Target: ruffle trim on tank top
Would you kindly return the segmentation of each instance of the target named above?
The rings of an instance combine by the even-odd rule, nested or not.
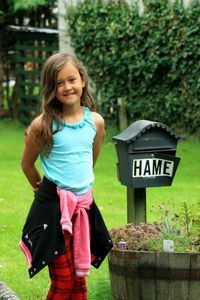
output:
[[[64,126],[71,128],[77,129],[75,128],[80,128],[84,127],[85,123],[86,125],[86,120],[88,116],[88,111],[90,110],[86,107],[83,107],[84,111],[84,115],[82,120],[80,122],[72,124],[66,123],[64,123]]]

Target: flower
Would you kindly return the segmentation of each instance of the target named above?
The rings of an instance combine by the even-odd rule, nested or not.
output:
[[[162,233],[162,227],[161,225],[153,224],[148,224],[142,223],[139,225],[134,225],[133,223],[129,223],[119,228],[111,228],[110,233],[111,237],[114,244],[114,248],[116,249],[120,249],[119,243],[122,241],[126,241],[126,249],[130,250],[141,251],[159,250],[158,245],[158,241],[162,243],[163,238]],[[156,243],[153,242],[156,241]]]
[[[114,249],[120,249],[120,242],[126,242],[126,250],[143,251],[163,251],[163,240],[172,240],[174,243],[174,252],[196,252],[200,251],[200,237],[198,227],[199,229],[200,219],[199,215],[195,217],[195,213],[193,210],[193,206],[188,204],[184,202],[179,214],[174,213],[171,209],[167,208],[163,202],[159,207],[160,210],[157,212],[159,216],[160,222],[151,224],[145,223],[141,223],[138,225],[134,225],[133,223],[129,223],[121,227],[117,228],[112,228],[110,231],[110,235],[113,241],[114,245]]]

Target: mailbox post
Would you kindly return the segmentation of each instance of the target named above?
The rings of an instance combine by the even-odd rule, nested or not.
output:
[[[167,126],[161,123],[147,120],[139,120],[130,125],[128,128],[121,133],[113,137],[115,144],[118,159],[117,168],[118,178],[121,183],[127,187],[127,221],[138,225],[141,222],[146,222],[146,187],[169,186],[171,185],[177,169],[180,159],[174,155],[176,155],[177,142],[181,137],[175,133]]]

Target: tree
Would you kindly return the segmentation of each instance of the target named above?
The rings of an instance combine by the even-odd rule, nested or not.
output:
[[[97,90],[101,92],[102,104],[102,111],[105,117],[112,121],[117,114],[119,106],[117,101],[120,97],[125,99],[129,122],[139,119],[148,119],[158,121],[189,132],[199,132],[200,124],[200,80],[198,75],[200,71],[200,24],[199,20],[200,10],[199,0],[193,0],[187,10],[183,6],[183,2],[179,0],[170,1],[154,0],[143,0],[144,6],[144,12],[140,15],[136,5],[128,5],[126,0],[85,0],[74,6],[69,6],[68,11],[68,22],[73,46],[78,56],[87,67],[89,73],[96,84]]]

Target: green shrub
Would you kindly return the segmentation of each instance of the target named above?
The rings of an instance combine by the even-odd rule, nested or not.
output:
[[[186,11],[178,0],[171,6],[167,0],[144,0],[145,9],[143,14],[139,17],[137,5],[130,6],[124,1],[110,0],[106,1],[98,0],[86,0],[73,6],[69,6],[67,12],[71,40],[76,53],[88,68],[88,73],[94,81],[98,92],[101,96],[104,115],[116,119],[118,106],[117,101],[118,97],[126,98],[127,105],[127,112],[130,122],[140,119],[149,119],[166,123],[172,127],[178,127],[193,133],[199,129],[200,125],[200,49],[200,24],[199,20],[200,6],[198,1],[194,1]]]

